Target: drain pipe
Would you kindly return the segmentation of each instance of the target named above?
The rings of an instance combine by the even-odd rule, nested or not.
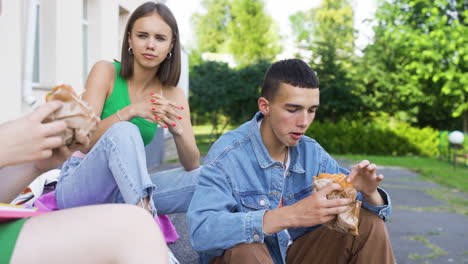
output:
[[[23,71],[22,94],[22,101],[31,106],[37,101],[32,95],[32,87],[34,55],[34,51],[36,39],[37,19],[37,12],[39,5],[39,0],[30,0],[27,2],[28,6],[28,13],[26,18],[27,22],[25,46],[25,50],[23,64]]]

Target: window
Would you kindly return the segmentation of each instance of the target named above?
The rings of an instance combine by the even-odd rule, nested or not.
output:
[[[88,31],[89,31],[88,26],[89,28],[88,19],[88,0],[83,0],[83,4],[82,33],[83,34],[82,38],[83,44],[82,42],[83,48],[83,79],[85,84],[87,77],[89,68],[88,63],[89,65],[89,58]]]
[[[32,86],[35,87],[39,87],[40,79],[39,69],[40,61],[40,4],[38,1],[37,5],[36,14],[36,19],[35,24],[36,22],[35,38],[34,42],[33,67]]]

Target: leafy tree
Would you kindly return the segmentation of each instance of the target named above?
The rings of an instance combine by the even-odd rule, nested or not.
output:
[[[194,14],[192,18],[197,36],[198,50],[201,53],[205,52],[218,53],[229,53],[233,55],[238,65],[242,67],[250,64],[254,64],[262,60],[273,60],[277,54],[281,52],[281,48],[279,43],[278,26],[274,22],[271,16],[266,13],[263,0],[203,0],[202,4],[207,12]]]
[[[249,64],[253,64],[262,60],[272,61],[281,50],[279,42],[278,30],[271,16],[265,12],[264,3],[262,0],[232,0],[231,9],[231,19],[228,25],[229,43],[229,51],[233,54],[235,59],[239,66],[244,66]]]
[[[309,43],[313,42],[312,41],[312,34],[311,30],[313,27],[313,20],[312,15],[316,12],[310,11],[306,12],[302,11],[299,11],[289,17],[290,25],[297,42],[305,41]]]
[[[227,107],[229,107],[231,100],[228,94],[232,89],[233,84],[236,83],[236,75],[234,70],[230,69],[226,63],[218,62],[203,62],[193,67],[190,78],[190,99],[191,111],[195,120],[198,117],[206,117],[212,126],[212,135],[220,135],[224,129],[224,125],[222,119]]]
[[[195,66],[201,64],[203,61],[200,51],[197,49],[192,49],[188,51],[189,53],[189,71],[190,75],[192,73]]]
[[[192,116],[192,120],[206,119],[212,125],[213,129],[211,133],[212,138],[216,138],[223,132],[227,125],[241,124],[250,119],[257,110],[258,112],[257,101],[265,72],[270,65],[269,62],[264,61],[238,69],[230,69],[226,63],[212,62],[203,62],[193,67],[190,80],[190,101]]]
[[[467,72],[468,50],[468,0],[389,0],[381,2],[375,17],[378,23],[374,28],[375,34],[375,42],[366,48],[364,58],[365,66],[362,70],[365,89],[361,92],[373,98],[372,103],[383,111],[397,113],[404,112],[410,120],[416,122],[420,125],[424,125],[428,123],[433,126],[438,126],[438,121],[448,120],[453,122],[456,117],[464,116],[464,130],[468,132],[468,76]]]
[[[304,42],[308,43],[307,48],[312,51],[311,67],[316,71],[320,81],[321,95],[321,115],[317,115],[319,119],[330,119],[335,121],[344,116],[357,112],[360,108],[361,103],[359,97],[354,94],[355,85],[353,63],[354,65],[354,50],[355,30],[353,26],[353,10],[348,0],[323,0],[320,7],[311,9],[305,12],[300,11],[290,17],[292,28],[298,42]]]
[[[226,41],[228,38],[227,26],[231,18],[230,9],[230,0],[203,0],[201,3],[207,12],[203,14],[197,13],[192,16],[192,21],[195,26],[195,31],[197,36],[197,40],[199,52],[209,52],[218,53],[223,52],[226,47]]]
[[[424,96],[421,90],[416,87],[409,84],[408,80],[412,78],[410,73],[404,70],[404,65],[408,63],[409,59],[407,56],[399,56],[403,49],[404,41],[389,41],[392,37],[391,35],[384,39],[378,37],[379,34],[377,30],[374,44],[369,46],[364,49],[364,56],[359,62],[357,75],[360,79],[359,86],[359,90],[361,97],[366,104],[367,110],[371,112],[383,112],[388,113],[400,120],[416,123],[416,118],[420,105],[429,103],[429,98]]]
[[[237,81],[233,85],[234,87],[228,93],[230,100],[229,106],[226,110],[226,115],[232,124],[241,124],[251,119],[254,113],[258,111],[258,106],[257,101],[259,97],[264,76],[271,63],[266,61],[261,61],[259,62],[236,70]]]

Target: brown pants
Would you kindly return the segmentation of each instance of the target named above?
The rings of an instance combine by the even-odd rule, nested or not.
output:
[[[288,249],[286,262],[289,264],[336,263],[372,263],[391,264],[395,263],[391,245],[386,227],[383,221],[374,214],[363,208],[361,210],[359,228],[359,236],[354,236],[349,234],[345,234],[333,231],[323,226],[297,239]],[[260,264],[274,263],[265,244],[261,243],[254,243],[252,244],[240,244],[225,251],[223,256],[213,258],[209,264],[239,263],[246,264],[262,263]]]

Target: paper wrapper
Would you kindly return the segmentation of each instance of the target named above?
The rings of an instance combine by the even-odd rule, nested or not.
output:
[[[342,189],[338,191],[334,191],[327,196],[327,199],[351,198],[354,201],[349,205],[347,210],[337,215],[337,218],[329,222],[325,223],[326,226],[333,230],[345,233],[350,233],[354,235],[358,235],[359,216],[361,205],[361,201],[356,200],[357,194],[356,190],[352,184],[346,181],[346,175],[342,174],[331,174],[321,173],[318,177],[314,177],[314,183],[313,192],[317,192],[326,186],[331,183],[337,183],[341,185]]]
[[[46,102],[54,100],[61,101],[63,105],[60,109],[50,114],[44,121],[45,123],[57,120],[62,120],[66,122],[67,128],[63,134],[61,135],[66,145],[70,148],[75,148],[86,143],[87,137],[91,136],[97,128],[97,124],[98,118],[92,109],[87,103],[80,99],[70,86],[66,85],[61,85],[53,88],[52,92],[46,96]]]

